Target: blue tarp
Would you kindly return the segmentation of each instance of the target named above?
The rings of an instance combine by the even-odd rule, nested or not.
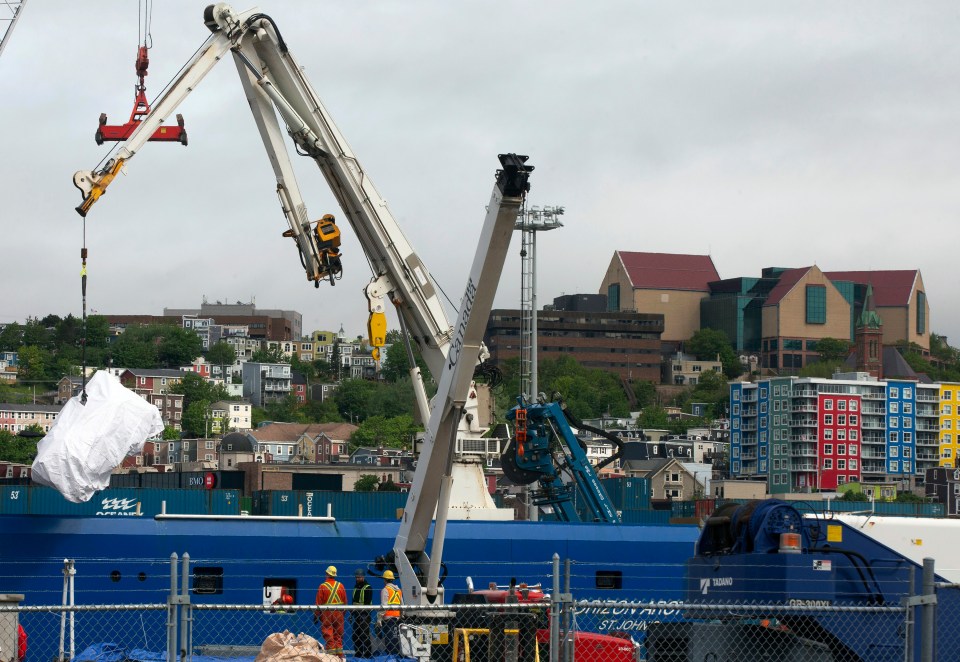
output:
[[[89,646],[76,656],[73,662],[166,662],[166,653],[162,651],[151,651],[143,649],[129,649],[114,643],[100,643]],[[251,656],[233,657],[224,657],[192,655],[192,662],[254,662],[255,657]],[[371,658],[347,657],[351,660],[377,662],[417,662],[413,659],[391,655],[377,655]]]

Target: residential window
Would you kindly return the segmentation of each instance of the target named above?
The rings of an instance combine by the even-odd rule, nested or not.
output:
[[[892,443],[898,443],[899,439],[899,434],[896,432],[890,432],[889,435],[889,441]]]
[[[831,414],[827,414],[825,415],[824,416],[824,424],[827,425],[833,425],[833,415]]]
[[[853,414],[849,415],[849,422],[850,426],[857,426],[858,424],[858,417],[856,414]]]
[[[897,387],[890,387],[889,392],[890,398],[899,398],[899,388]]]
[[[906,474],[911,472],[912,463],[908,461],[903,461],[903,470]]]
[[[837,424],[841,426],[845,426],[847,423],[847,419],[846,415],[838,415],[837,420]]]
[[[837,454],[840,455],[846,455],[846,448],[847,448],[845,444],[838,444],[837,447]]]
[[[823,451],[825,455],[832,455],[833,453],[833,445],[831,444],[825,444],[824,447],[824,451]]]
[[[846,460],[844,459],[838,459],[837,462],[837,469],[840,470],[846,470]]]
[[[857,445],[853,444],[849,444],[849,455],[854,456],[858,455],[858,449]]]
[[[926,304],[925,299],[925,293],[921,291],[917,291],[917,306],[916,329],[917,335],[923,335],[925,332],[925,308]]]
[[[899,457],[899,447],[897,446],[892,446],[889,450],[889,455],[891,458],[895,458]]]
[[[858,404],[857,400],[850,400],[849,403],[849,411],[853,412],[858,411]]]
[[[833,467],[833,461],[831,458],[827,458],[823,460],[823,469],[828,470],[832,469]]]
[[[837,430],[837,439],[840,440],[845,440],[846,436],[846,429],[842,428],[841,428]]]
[[[902,453],[903,458],[911,458],[912,456],[912,449],[909,447],[904,447],[903,450],[903,455]]]
[[[827,311],[826,287],[823,285],[806,285],[806,323],[811,324],[825,324]],[[918,317],[918,328],[919,326],[919,315]]]
[[[899,462],[897,461],[891,461],[888,463],[889,469],[889,473],[899,473]]]
[[[904,402],[903,405],[903,413],[906,414],[911,414],[912,412],[912,402]]]
[[[855,459],[850,459],[849,462],[849,469],[852,471],[857,470],[858,465],[858,461]]]
[[[889,417],[888,422],[888,427],[891,428],[898,428],[899,426],[899,418],[897,417]]]
[[[847,407],[847,401],[842,399],[840,399],[837,403],[837,408],[841,411],[845,411]]]
[[[903,443],[906,444],[911,444],[912,442],[912,433],[910,432],[905,432],[907,431],[903,432]]]
[[[759,390],[759,398],[764,399],[766,399],[768,391],[766,387],[761,387]]]
[[[823,402],[824,408],[826,410],[833,410],[833,399],[829,398],[825,398]]]
[[[823,438],[826,440],[832,440],[833,438],[833,429],[828,428],[823,430]]]
[[[858,430],[854,429],[850,429],[849,432],[849,440],[852,441],[857,441],[858,439]]]
[[[846,482],[846,476],[842,475],[837,475],[838,484],[845,484]]]
[[[910,387],[903,387],[903,399],[906,400],[912,399],[912,388]]]

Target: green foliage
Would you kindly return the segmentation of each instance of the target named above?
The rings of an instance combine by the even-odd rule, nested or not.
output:
[[[36,457],[38,438],[25,437],[13,434],[5,430],[0,430],[0,459],[5,461],[26,464],[31,464]]]
[[[50,356],[49,352],[37,346],[21,346],[18,351],[18,380],[29,383],[34,382],[42,382],[47,378],[46,372]]]
[[[409,378],[410,364],[403,335],[399,332],[391,331],[386,335],[390,344],[381,367],[381,375],[387,381],[393,383]],[[429,380],[431,376],[425,362],[422,357],[419,346],[415,343],[411,342],[415,360],[425,381]]]
[[[190,436],[205,437],[209,429],[207,421],[209,407],[213,402],[230,399],[224,386],[209,382],[196,373],[186,372],[180,382],[170,387],[170,392],[184,395],[183,413],[181,428]]]
[[[162,439],[167,441],[180,439],[180,433],[177,429],[172,426],[165,426],[161,436]]]
[[[206,438],[209,432],[208,419],[207,419],[210,402],[203,399],[193,400],[185,406],[183,415],[181,421],[181,427],[188,437]]]
[[[393,480],[392,476],[388,475],[385,481],[379,484],[376,491],[387,492],[399,492],[400,488]]]
[[[822,360],[813,363],[809,363],[798,371],[798,377],[804,377],[831,378],[836,371],[840,366],[840,362],[827,362]]]
[[[538,373],[538,389],[549,397],[554,393],[559,393],[574,416],[580,419],[597,418],[604,415],[621,417],[629,415],[629,403],[616,375],[599,369],[585,368],[570,356],[540,361]],[[497,393],[497,411],[502,414],[514,406],[520,389],[519,364],[518,359],[509,359],[500,366],[505,381]]]
[[[655,402],[657,397],[656,385],[652,381],[638,380],[631,383],[636,401],[637,407],[643,408]]]
[[[284,354],[279,345],[269,348],[261,348],[253,352],[250,360],[256,363],[289,364],[290,360]]]
[[[0,351],[17,351],[22,344],[23,332],[23,328],[18,322],[13,322],[6,325],[0,332]]]
[[[838,500],[842,501],[855,502],[865,502],[869,501],[869,496],[861,491],[847,490]]]
[[[927,500],[911,492],[907,491],[898,492],[895,502],[904,503],[925,503]]]
[[[364,447],[410,448],[413,437],[419,429],[410,415],[406,414],[389,418],[382,416],[372,416],[363,421],[350,437],[351,448]]]
[[[853,344],[847,340],[842,340],[829,337],[825,337],[817,341],[816,348],[821,361],[831,363],[841,363],[846,359],[850,352]]]
[[[291,371],[303,375],[309,384],[314,379],[315,375],[315,370],[313,362],[307,362],[303,361],[296,355],[292,355],[290,358]]]
[[[334,395],[334,399],[341,416],[347,421],[358,421],[372,414],[370,410],[370,402],[377,385],[373,382],[360,379],[346,379],[341,381]]]
[[[354,491],[359,492],[371,492],[376,491],[379,481],[378,476],[374,475],[363,474],[354,484]]]
[[[683,410],[689,413],[693,402],[708,404],[708,413],[707,418],[711,419],[725,417],[729,401],[729,383],[718,373],[710,371],[701,374],[696,385],[684,392],[679,403]],[[685,426],[683,432],[689,427],[696,427],[691,423],[681,423],[677,423]]]
[[[219,341],[210,347],[206,354],[206,358],[208,362],[221,367],[221,377],[226,378],[226,367],[234,364],[236,360],[236,350],[232,345],[224,341]]]
[[[339,422],[343,420],[337,408],[336,401],[332,398],[327,398],[323,401],[317,400],[309,400],[301,406],[301,411],[306,418],[312,422],[318,423]]]
[[[700,361],[717,360],[718,354],[722,365],[725,376],[729,379],[734,379],[742,374],[743,367],[726,333],[721,330],[703,328],[694,333],[692,337],[685,343],[686,350],[691,353]]]
[[[639,426],[644,429],[648,428],[657,429],[669,429],[670,423],[669,418],[665,409],[659,406],[649,406],[644,408],[638,420]]]
[[[281,399],[264,404],[264,409],[267,420],[282,422],[309,423],[309,419],[302,409],[295,395],[290,394]]]

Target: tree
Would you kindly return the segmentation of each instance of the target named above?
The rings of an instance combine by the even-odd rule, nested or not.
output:
[[[368,447],[409,448],[412,439],[419,429],[410,415],[403,415],[391,418],[387,418],[383,416],[372,416],[363,421],[358,428],[351,436],[350,440],[351,448]]]
[[[301,406],[301,412],[311,421],[316,423],[339,422],[343,420],[337,408],[336,402],[333,398],[329,397],[323,400],[309,400]]]
[[[270,348],[260,348],[253,352],[250,361],[256,363],[285,364],[289,364],[290,360],[285,356],[278,344]]]
[[[354,491],[359,492],[372,492],[376,490],[380,479],[375,475],[362,474],[358,480],[354,484]]]
[[[283,422],[289,422],[308,423],[309,419],[302,411],[296,396],[289,394],[281,399],[265,403],[264,410],[268,420]]]
[[[181,438],[180,433],[175,427],[171,426],[165,426],[161,436],[162,440],[177,440]]]
[[[664,429],[668,428],[669,424],[669,419],[665,409],[658,406],[650,406],[643,409],[638,421],[641,428]]]
[[[861,491],[856,491],[852,490],[846,490],[843,495],[837,500],[844,501],[861,502],[865,502],[869,501],[869,497]]]
[[[202,399],[194,399],[185,407],[181,422],[181,426],[186,435],[192,437],[199,437],[206,438],[208,435],[208,423],[209,401]]]
[[[821,361],[825,362],[838,364],[845,360],[850,352],[852,345],[849,341],[826,337],[817,341],[816,348]]]
[[[0,332],[0,351],[16,351],[22,344],[23,332],[23,328],[18,322],[12,322],[4,327]]]
[[[388,332],[386,341],[390,344],[381,367],[381,375],[387,382],[397,382],[409,377],[410,363],[406,348],[406,342],[403,335],[399,331],[393,330]],[[415,360],[425,380],[430,380],[430,373],[422,356],[419,346],[411,342]]]
[[[191,364],[196,358],[202,354],[202,340],[194,330],[177,327],[166,327],[161,335],[157,353],[158,359],[163,367],[172,368]]]
[[[184,413],[181,423],[183,430],[193,436],[206,436],[208,430],[207,419],[210,405],[214,402],[229,399],[229,395],[223,385],[210,383],[195,372],[186,372],[180,382],[171,386],[169,392],[184,395],[183,409]]]
[[[30,464],[34,461],[37,451],[37,444],[38,438],[17,435],[5,430],[0,430],[0,459],[10,462],[25,464]]]
[[[221,370],[221,376],[224,380],[224,383],[227,383],[226,365],[233,365],[236,361],[236,352],[234,347],[230,344],[224,341],[219,341],[211,346],[206,355],[207,360],[212,364],[220,366]]]
[[[716,329],[702,328],[693,334],[689,340],[685,343],[687,351],[691,353],[700,361],[706,361],[717,360],[718,355],[723,367],[723,371],[728,379],[734,379],[742,374],[743,367],[725,332]]]
[[[28,383],[33,383],[44,382],[47,378],[47,367],[51,359],[51,357],[48,351],[38,346],[21,346],[18,351],[18,380]]]
[[[372,394],[376,387],[375,383],[360,379],[346,379],[341,382],[334,395],[340,415],[351,422],[365,418],[369,415],[369,405]]]

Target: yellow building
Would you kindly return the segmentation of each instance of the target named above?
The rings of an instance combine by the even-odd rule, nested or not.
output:
[[[960,383],[940,383],[940,435],[939,439],[940,457],[939,466],[953,468],[957,467],[958,449],[958,434],[960,434]]]

